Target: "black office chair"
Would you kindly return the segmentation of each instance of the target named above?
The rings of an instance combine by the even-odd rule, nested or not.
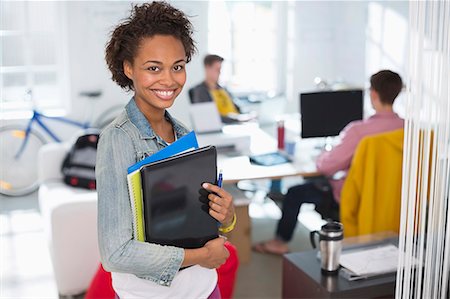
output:
[[[310,179],[313,180],[317,188],[322,191],[324,195],[324,199],[322,202],[315,206],[315,211],[319,213],[323,219],[328,221],[330,220],[339,222],[340,217],[339,208],[339,204],[335,200],[333,194],[332,189],[327,179],[323,176],[318,177]]]
[[[192,87],[191,89],[189,89],[188,93],[191,105],[192,103],[193,105],[193,93],[194,91]]]
[[[323,176],[316,177],[305,179],[308,181],[314,183],[316,187],[324,193],[324,199],[322,202],[315,206],[315,211],[319,213],[324,220],[330,221],[335,221],[339,222],[340,217],[339,208],[339,204],[335,201],[331,187],[329,184],[327,179]],[[276,192],[268,192],[267,197],[271,199],[282,209],[284,194]]]

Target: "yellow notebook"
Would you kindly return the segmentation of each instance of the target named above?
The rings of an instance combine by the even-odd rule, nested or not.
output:
[[[143,216],[143,205],[142,192],[141,175],[139,169],[127,175],[128,186],[131,206],[132,210],[133,218],[133,227],[135,239],[136,240],[144,242],[145,240],[145,234]]]

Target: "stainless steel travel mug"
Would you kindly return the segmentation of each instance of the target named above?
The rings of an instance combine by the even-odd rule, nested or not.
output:
[[[322,273],[327,274],[336,274],[339,269],[339,261],[342,248],[343,230],[343,225],[338,222],[329,222],[322,226],[320,231],[312,231],[310,234],[310,238],[313,248],[316,248],[315,237],[316,234],[319,235],[319,246],[321,257],[321,265]]]

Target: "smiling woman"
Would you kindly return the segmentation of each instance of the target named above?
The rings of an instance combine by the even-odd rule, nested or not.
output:
[[[113,287],[120,298],[218,298],[217,277],[215,269],[225,262],[229,254],[225,247],[223,238],[216,238],[206,243],[201,249],[186,249],[138,241],[133,234],[133,223],[126,177],[126,169],[141,159],[158,151],[188,133],[187,129],[165,110],[173,105],[186,81],[186,66],[196,49],[191,36],[193,32],[192,25],[183,12],[164,2],[153,2],[134,7],[130,17],[116,27],[106,48],[106,61],[112,74],[112,80],[125,89],[133,93],[133,97],[126,106],[124,111],[102,133],[98,145],[96,171],[98,198],[98,225],[100,254],[104,268],[112,273]],[[202,187],[209,191],[210,207],[209,214],[221,223],[224,230],[233,226],[234,212],[231,195],[219,187],[210,184],[206,184]]]
[[[136,104],[146,117],[150,123],[156,124],[159,116],[157,112],[172,106],[176,98],[180,93],[186,81],[186,77],[185,66],[186,62],[184,46],[179,39],[169,35],[158,35],[152,37],[148,37],[141,40],[139,47],[133,62],[128,61],[124,61],[124,72],[127,78],[133,82],[134,97]],[[172,127],[169,122],[164,122],[159,125],[153,127],[156,133],[169,143],[174,142],[175,138]]]
[[[124,73],[133,83],[136,103],[139,108],[147,110],[151,116],[152,110],[169,108],[173,103],[180,92],[186,81],[185,63],[185,54],[183,44],[177,39],[172,36],[166,35],[156,35],[152,37],[145,38],[140,41],[140,46],[133,62],[124,61]]]

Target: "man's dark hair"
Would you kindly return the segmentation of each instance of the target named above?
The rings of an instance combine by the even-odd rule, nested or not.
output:
[[[156,35],[167,35],[175,37],[182,42],[186,56],[186,62],[189,62],[196,50],[195,43],[192,38],[193,30],[192,24],[184,13],[165,2],[154,1],[156,2],[142,4],[133,6],[129,17],[125,19],[112,31],[110,40],[107,44],[105,58],[108,67],[112,74],[112,80],[124,89],[129,90],[133,90],[133,82],[124,73],[123,64],[125,60],[133,64],[141,40],[148,37],[152,37]]]
[[[204,66],[210,66],[216,62],[223,62],[224,60],[225,59],[220,56],[212,54],[209,54],[204,57]]]
[[[401,77],[396,73],[389,70],[382,70],[371,76],[370,81],[371,86],[379,95],[380,101],[384,104],[392,105],[403,87],[403,83]]]

